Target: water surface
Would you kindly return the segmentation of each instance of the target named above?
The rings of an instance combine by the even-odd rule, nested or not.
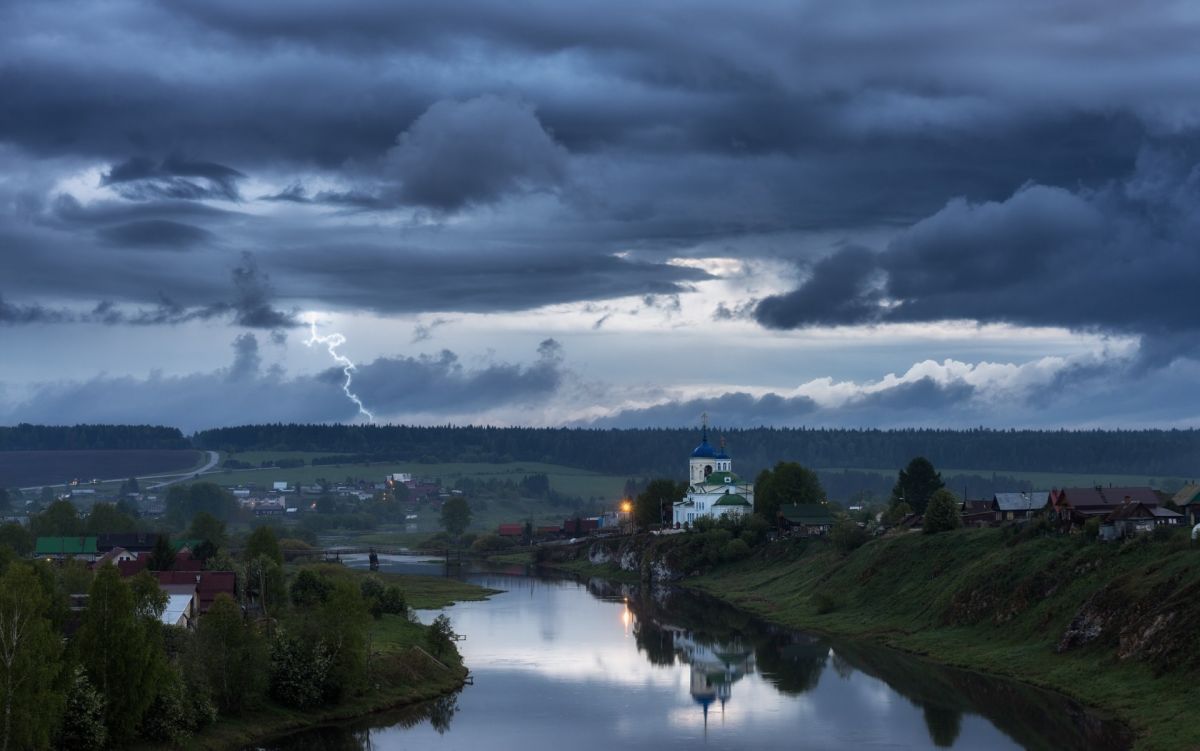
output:
[[[856,642],[843,642],[773,627],[714,600],[676,591],[479,572],[468,579],[504,592],[488,601],[461,603],[446,610],[464,641],[458,643],[475,681],[456,696],[351,724],[297,734],[262,748],[311,750],[320,749],[508,749],[594,751],[621,749],[915,749],[1126,749],[1130,744],[1123,728],[1061,696],[1014,682],[933,665],[894,651]],[[436,572],[436,566],[386,560],[384,564]],[[425,622],[437,613],[422,612]]]

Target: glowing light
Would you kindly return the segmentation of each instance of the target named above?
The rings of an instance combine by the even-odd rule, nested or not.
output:
[[[375,421],[374,415],[366,408],[358,396],[351,390],[352,374],[356,369],[355,365],[349,358],[337,352],[337,348],[346,342],[346,338],[342,334],[335,332],[328,335],[319,335],[317,332],[315,315],[310,315],[308,319],[310,330],[309,338],[303,343],[310,347],[316,344],[324,344],[331,358],[341,366],[345,377],[343,385],[343,390],[346,395],[356,406],[359,412],[371,422]]]
[[[621,503],[620,508],[621,512],[626,514],[631,513],[633,507],[631,501],[626,500]]]
[[[626,635],[629,635],[629,627],[632,620],[632,615],[627,606],[622,608],[621,618]]]

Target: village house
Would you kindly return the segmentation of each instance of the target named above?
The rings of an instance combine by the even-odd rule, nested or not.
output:
[[[834,519],[827,505],[814,503],[815,504],[786,504],[781,506],[778,513],[778,524],[781,530],[788,534],[804,536],[828,534],[834,523]]]
[[[1024,520],[1045,509],[1050,501],[1050,491],[1029,491],[1027,492],[1007,492],[994,494],[991,507],[995,519],[999,522]]]
[[[1180,490],[1174,495],[1172,501],[1182,511],[1188,525],[1193,526],[1200,524],[1200,484],[1190,483]]]
[[[1183,515],[1164,507],[1150,506],[1144,503],[1130,501],[1119,506],[1106,516],[1100,526],[1099,536],[1101,540],[1109,541],[1150,532],[1160,526],[1182,526]]]
[[[1127,503],[1141,503],[1148,507],[1159,507],[1159,497],[1153,489],[1144,486],[1126,487],[1096,487],[1064,488],[1050,491],[1048,507],[1062,529],[1081,527],[1090,518],[1105,518],[1120,506]]]

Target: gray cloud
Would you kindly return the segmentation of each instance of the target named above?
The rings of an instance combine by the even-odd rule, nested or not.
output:
[[[176,425],[186,430],[215,426],[278,421],[330,421],[355,419],[357,408],[341,392],[342,370],[334,367],[313,375],[289,376],[276,366],[264,369],[256,336],[246,332],[233,341],[234,359],[228,368],[173,377],[155,373],[144,378],[97,376],[86,380],[48,382],[37,385],[29,398],[0,412],[0,422],[57,422],[63,414],[82,422],[138,423],[147,422]],[[553,339],[539,345],[537,359],[529,364],[492,363],[473,368],[464,366],[453,352],[445,351],[433,356],[382,358],[360,366],[355,373],[354,386],[368,408],[383,418],[411,415],[454,415],[464,419],[489,410],[540,401],[555,394],[563,380],[562,349]]]
[[[212,239],[214,234],[204,229],[188,224],[162,219],[149,219],[130,222],[99,229],[97,233],[106,244],[124,247],[157,247],[180,250],[184,250]]]
[[[531,105],[485,94],[465,101],[440,101],[432,105],[401,135],[387,157],[388,169],[400,180],[399,199],[404,202],[447,211],[459,209],[467,205],[492,203],[508,193],[554,189],[565,179],[567,151],[555,142],[539,121]]]
[[[880,292],[875,281],[878,275],[875,254],[863,247],[846,247],[816,262],[807,280],[795,290],[787,294],[769,297],[759,302],[754,309],[754,317],[763,325],[772,328],[792,328],[809,325],[831,325],[862,322],[879,315]]]
[[[1145,358],[1162,365],[1177,356],[1195,356],[1200,336],[1200,321],[1188,299],[1193,280],[1200,278],[1200,256],[1193,250],[1200,241],[1200,225],[1192,209],[1200,195],[1200,164],[1174,154],[1146,151],[1131,177],[1094,189],[1069,190],[1041,185],[1026,185],[1004,201],[973,203],[956,198],[936,213],[898,234],[878,256],[856,248],[845,248],[815,264],[809,278],[794,291],[760,301],[754,317],[765,326],[784,328],[840,323],[964,319],[1142,336]],[[877,275],[885,280],[878,286],[871,282]]]
[[[102,177],[101,184],[114,187],[122,196],[133,200],[166,199],[194,200],[208,198],[215,198],[236,201],[240,199],[236,181],[246,176],[236,170],[213,162],[193,161],[173,156],[159,162],[143,157],[135,157],[118,164]]]

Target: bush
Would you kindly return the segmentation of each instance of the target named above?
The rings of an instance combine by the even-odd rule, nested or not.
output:
[[[960,504],[957,498],[948,490],[941,488],[933,493],[926,508],[924,516],[924,531],[929,534],[953,530],[961,526]]]
[[[1091,517],[1084,522],[1083,529],[1083,538],[1088,541],[1097,541],[1099,538],[1099,533],[1101,522],[1100,517]]]
[[[173,669],[169,677],[160,688],[159,693],[143,717],[141,729],[141,735],[152,740],[178,747],[190,736],[196,725],[192,716],[192,706],[181,678]]]
[[[721,554],[722,558],[726,561],[737,561],[743,559],[750,555],[750,548],[747,543],[740,538],[732,540],[724,545]]]
[[[452,628],[449,618],[444,614],[436,617],[429,627],[427,634],[427,644],[431,652],[440,659],[453,649],[453,643],[457,637]]]
[[[309,647],[293,636],[281,631],[271,646],[269,684],[271,697],[285,706],[302,709],[316,707],[323,703],[331,692],[329,685],[333,659],[323,642],[319,642]]]
[[[471,546],[471,550],[475,553],[482,554],[501,552],[510,550],[516,547],[516,543],[512,539],[489,533],[481,535],[477,538]]]
[[[837,549],[843,553],[849,553],[866,543],[869,539],[866,530],[846,517],[838,521],[832,528],[830,534],[831,541]]]
[[[1153,541],[1161,543],[1170,541],[1179,528],[1165,525],[1158,525],[1153,529],[1151,533]]]
[[[107,741],[107,729],[104,722],[104,698],[92,685],[81,666],[76,665],[67,696],[67,701],[58,740],[58,748],[79,750],[104,749]]]

